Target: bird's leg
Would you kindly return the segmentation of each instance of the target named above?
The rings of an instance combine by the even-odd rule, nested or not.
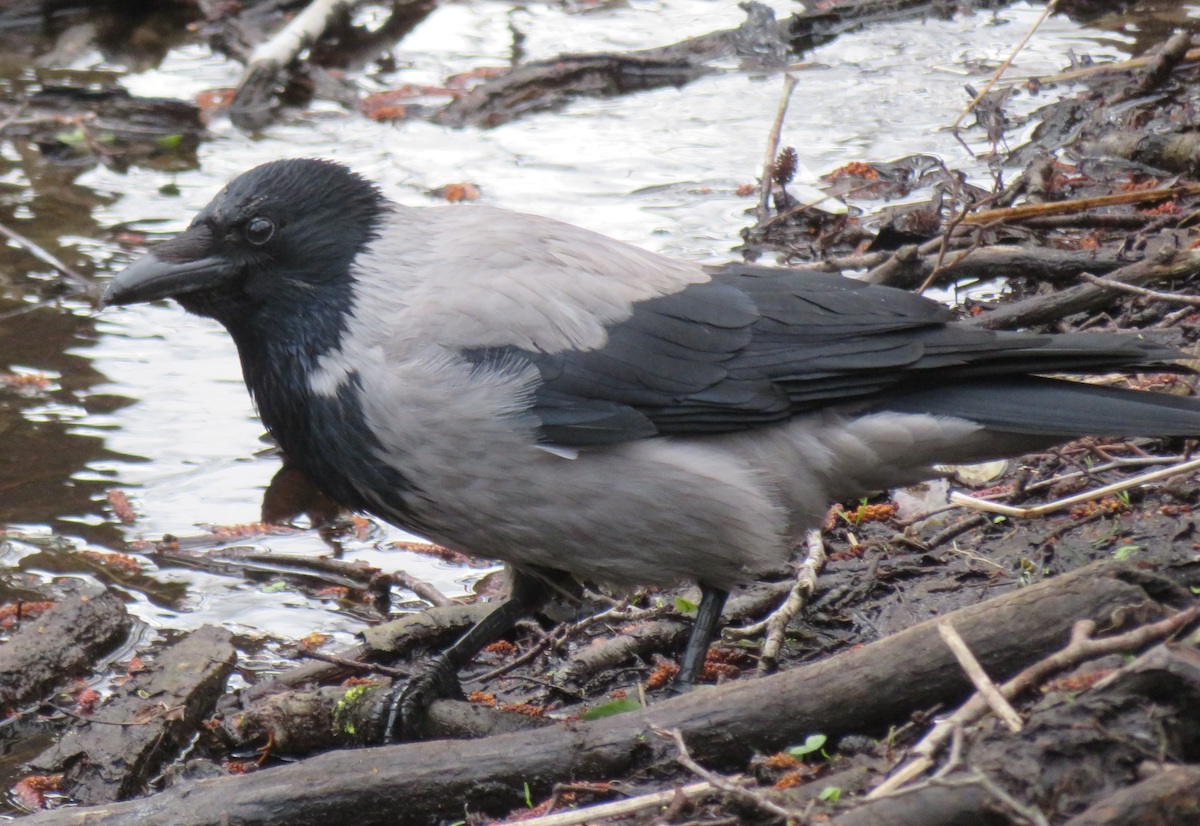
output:
[[[462,695],[457,678],[458,671],[470,663],[478,652],[511,631],[518,621],[533,614],[548,601],[553,592],[548,578],[538,574],[510,568],[512,579],[511,596],[433,660],[432,666],[425,672],[411,678],[401,693],[391,701],[384,736],[387,741],[416,739],[420,733],[422,718],[429,705],[436,699]]]
[[[673,681],[672,692],[683,693],[690,690],[702,673],[707,652],[711,643],[715,636],[723,607],[729,595],[728,591],[700,583],[701,599],[692,630],[685,649],[680,670]]]

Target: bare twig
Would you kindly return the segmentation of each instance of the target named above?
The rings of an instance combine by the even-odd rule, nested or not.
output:
[[[471,678],[467,682],[485,682],[507,674],[519,666],[531,661],[546,650],[555,650],[571,637],[600,622],[614,621],[645,620],[660,617],[674,609],[669,606],[662,606],[646,609],[633,608],[627,600],[620,600],[611,607],[591,616],[585,617],[577,621],[561,623],[546,634],[526,651],[504,664],[477,677]]]
[[[375,673],[395,678],[406,678],[412,676],[412,672],[408,670],[395,668],[376,663],[364,662],[333,654],[329,654],[300,647],[297,652],[300,657],[328,663],[347,669]]]
[[[133,727],[150,725],[172,710],[163,706],[144,719],[133,721],[114,721],[98,719],[93,716],[82,715],[49,701],[43,701],[40,705],[48,707],[65,716],[84,724],[92,724],[122,727]]]
[[[272,37],[255,48],[240,80],[231,105],[231,110],[252,110],[261,106],[273,87],[281,71],[299,56],[302,51],[315,42],[328,27],[338,14],[354,5],[357,0],[312,0],[308,6]]]
[[[960,264],[969,256],[983,246],[984,233],[980,231],[975,234],[971,244],[964,249],[948,264],[944,264],[945,253],[948,249],[948,244],[943,244],[939,251],[933,268],[929,274],[916,291],[919,295],[931,286],[947,271],[952,269]],[[952,225],[947,231],[951,231],[964,221],[969,213],[964,213],[953,219]],[[975,228],[980,230],[991,228],[986,226]]]
[[[699,764],[692,758],[678,729],[667,730],[654,728],[655,733],[673,740],[679,752],[675,759],[685,768],[706,780],[715,789],[721,791],[738,800],[770,815],[784,819],[787,824],[797,824],[800,820],[800,813],[782,807],[738,783],[736,778],[725,777],[710,771]]]
[[[1046,202],[970,213],[964,217],[964,223],[969,224],[1016,221],[1029,218],[1076,213],[1088,209],[1118,205],[1148,203],[1175,199],[1200,194],[1200,184],[1178,186],[1063,201]]]
[[[726,628],[723,635],[735,639],[745,639],[763,634],[768,631],[773,617],[784,612],[789,612],[787,618],[782,622],[784,627],[803,606],[805,599],[815,591],[816,577],[825,562],[824,546],[819,530],[812,530],[806,536],[807,557],[797,570],[795,579],[788,594],[780,604],[769,614],[758,621],[746,626]]]
[[[769,202],[774,172],[774,166],[780,140],[783,123],[792,93],[798,81],[792,74],[784,73],[784,87],[775,120],[769,133],[763,166],[758,209],[758,222],[763,225],[770,218]]]
[[[1116,281],[1086,273],[1081,273],[1078,278],[1082,281],[1105,288],[1128,293],[1152,299],[1195,307],[1200,307],[1200,296],[1193,296],[1162,292]]]
[[[1054,11],[1058,0],[1050,0],[1029,30],[981,90],[961,113],[951,126],[951,130],[956,130],[963,120],[991,90],[1032,36],[1050,14]]]
[[[939,634],[958,661],[976,689],[992,709],[1014,733],[1020,732],[1024,726],[1021,717],[1006,699],[1001,695],[996,686],[962,638],[948,621],[938,624]]]
[[[93,290],[93,284],[86,278],[64,262],[31,240],[0,223],[0,234],[25,250],[41,261],[54,269],[83,293],[90,294]]]
[[[1024,82],[1028,80],[1034,80],[1043,85],[1073,81],[1099,74],[1125,72],[1147,66],[1157,59],[1158,55],[1149,54],[1122,61],[1095,64],[1052,75],[1020,79],[1013,82]],[[1194,48],[1187,51],[1181,62],[1193,62],[1200,61],[1200,48]]]
[[[806,557],[799,567],[795,581],[789,593],[782,604],[762,621],[742,629],[736,629],[738,637],[746,638],[765,631],[766,635],[758,665],[758,673],[772,673],[778,665],[778,654],[782,645],[786,628],[791,621],[803,608],[815,591],[817,578],[826,561],[825,550],[820,531],[813,529],[806,534]]]
[[[1020,518],[1038,516],[1154,481],[1200,469],[1200,458],[1184,462],[1128,478],[1112,484],[1032,507],[1019,508],[970,496],[957,491],[950,493],[950,502],[982,511]]]
[[[520,826],[580,826],[587,823],[594,823],[605,819],[632,815],[669,806],[680,796],[689,801],[693,801],[713,792],[714,788],[711,783],[704,781],[664,791],[651,793],[613,802],[522,820]]]
[[[999,688],[1000,694],[1010,700],[1039,684],[1053,674],[1082,662],[1106,655],[1137,650],[1154,641],[1175,633],[1200,617],[1200,607],[1194,607],[1157,622],[1142,626],[1114,637],[1092,639],[1095,625],[1091,620],[1080,621],[1074,626],[1069,644],[1061,650],[1025,669]],[[978,692],[953,714],[938,721],[925,737],[910,750],[910,759],[868,795],[866,799],[874,799],[891,794],[923,774],[934,765],[934,757],[952,736],[954,729],[964,727],[981,719],[990,707]]]
[[[400,570],[391,574],[390,578],[395,585],[407,589],[434,606],[442,606],[452,604],[453,600],[448,597],[430,583],[419,579],[404,571]]]

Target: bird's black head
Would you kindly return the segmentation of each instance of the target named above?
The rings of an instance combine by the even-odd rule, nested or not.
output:
[[[264,308],[277,310],[279,315],[299,313],[322,295],[348,293],[350,266],[355,256],[374,237],[389,204],[373,184],[338,163],[311,159],[291,159],[271,162],[252,169],[230,182],[194,219],[186,232],[156,247],[113,279],[103,297],[104,304],[126,304],[173,297],[188,311],[215,318],[233,330]]]

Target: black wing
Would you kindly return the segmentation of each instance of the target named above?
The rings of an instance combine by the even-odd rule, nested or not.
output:
[[[608,344],[598,350],[540,353],[511,348],[487,348],[465,354],[480,364],[533,364],[543,378],[532,407],[546,443],[579,447],[614,443],[656,435],[710,434],[736,431],[786,419],[800,412],[833,404],[959,382],[965,379],[1163,363],[1178,357],[1176,351],[1124,335],[1046,335],[994,332],[956,323],[954,313],[938,303],[907,292],[816,271],[730,266],[715,272],[713,280],[637,304],[630,318],[609,328]]]

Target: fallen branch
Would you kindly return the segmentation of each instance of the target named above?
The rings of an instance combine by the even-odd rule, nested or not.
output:
[[[1200,307],[1200,296],[1194,296],[1162,292],[1095,276],[1084,272],[1078,277],[1082,281],[1099,286],[1103,288],[1136,295],[1156,300],[1196,307]]]
[[[1080,199],[1029,204],[1001,209],[985,210],[968,214],[962,221],[967,224],[988,224],[1013,222],[1031,218],[1071,214],[1104,207],[1131,204],[1151,204],[1183,198],[1200,194],[1200,183],[1159,189],[1128,192]]]
[[[333,656],[338,659],[368,663],[397,656],[420,646],[435,647],[448,644],[489,614],[496,606],[489,604],[454,604],[446,606],[436,606],[417,613],[407,614],[389,622],[366,628],[362,633],[364,643],[336,652]],[[238,702],[248,704],[268,695],[300,686],[332,681],[359,674],[360,668],[348,668],[336,662],[308,662],[242,690],[235,696]]]
[[[1048,826],[1048,821],[1040,811],[1022,804],[981,773],[973,772],[964,776],[936,779],[916,787],[902,789],[887,797],[867,800],[850,811],[832,820],[829,826],[879,826],[885,824],[918,824],[922,826],[960,826],[964,824],[991,823],[999,822],[1032,826]],[[996,821],[992,816],[997,810],[1017,817]]]
[[[36,619],[26,620],[0,648],[0,709],[9,710],[45,696],[74,677],[82,676],[92,669],[99,658],[116,648],[128,635],[133,622],[120,598],[113,591],[105,591],[98,594],[68,597]]]
[[[145,792],[148,782],[191,741],[202,720],[210,714],[233,669],[236,656],[230,631],[205,625],[160,652],[149,664],[116,690],[113,696],[89,718],[83,718],[57,743],[30,762],[41,773],[64,772],[64,789],[75,801],[91,804],[122,800]]]
[[[355,4],[358,0],[313,0],[307,7],[271,38],[255,48],[240,80],[229,108],[231,113],[242,116],[261,112],[268,108],[277,81],[284,68],[297,58],[304,49],[315,43],[337,17]]]
[[[1038,296],[1009,304],[992,306],[984,313],[964,322],[992,329],[1011,329],[1050,323],[1073,314],[1098,310],[1114,300],[1113,290],[1091,285],[1079,285],[1045,296]],[[1200,250],[1180,251],[1168,245],[1170,239],[1165,239],[1158,253],[1109,273],[1108,280],[1139,285],[1160,280],[1184,278],[1200,273]],[[1084,268],[1093,273],[1097,270]]]
[[[755,751],[775,750],[801,741],[815,730],[834,738],[850,732],[875,731],[907,719],[914,711],[957,700],[971,686],[939,638],[935,622],[925,622],[878,642],[773,676],[730,683],[661,702],[647,709],[599,720],[468,741],[436,741],[326,753],[302,762],[238,777],[202,780],[141,800],[93,808],[63,809],[26,818],[27,826],[136,826],[149,822],[188,826],[210,826],[235,821],[242,826],[264,826],[285,821],[291,826],[359,826],[424,824],[438,817],[461,817],[462,811],[502,811],[523,803],[527,793],[541,794],[560,781],[614,776],[673,757],[667,744],[647,736],[651,728],[679,729],[693,755],[708,765],[740,765]],[[1105,625],[1160,610],[1143,585],[1147,574],[1124,565],[1104,562],[947,614],[986,668],[999,675],[1018,672],[1058,645],[1074,622],[1085,618]]]
[[[1072,82],[1102,74],[1114,74],[1126,72],[1145,67],[1158,59],[1158,55],[1145,55],[1126,60],[1106,63],[1098,63],[1056,74],[1018,80],[1014,79],[1013,83],[1025,83],[1032,79],[1043,85]],[[1195,62],[1200,61],[1200,47],[1187,50],[1180,63]]]
[[[1062,826],[1135,826],[1154,823],[1177,824],[1192,822],[1200,808],[1200,767],[1192,765],[1175,765],[1164,767],[1149,777],[1103,798],[1066,822]]]
[[[399,587],[407,589],[434,606],[449,606],[455,602],[430,583],[420,579],[404,571],[396,571],[391,576],[391,581]]]
[[[1081,620],[1074,626],[1068,646],[1025,669],[999,688],[1001,695],[1009,700],[1038,685],[1051,675],[1085,661],[1109,654],[1136,651],[1153,641],[1164,638],[1184,628],[1200,616],[1200,607],[1194,607],[1152,624],[1141,626],[1123,634],[1098,640],[1091,637],[1097,625],[1091,621]],[[941,719],[919,743],[910,750],[910,759],[870,793],[866,799],[876,799],[893,793],[925,772],[934,765],[934,758],[955,731],[981,719],[989,709],[988,702],[978,692],[952,715]]]
[[[989,280],[994,278],[1017,277],[1035,278],[1053,284],[1075,283],[1081,273],[1116,274],[1123,263],[1114,250],[1064,250],[1007,245],[973,248],[968,244],[969,255],[958,256],[941,270],[945,278]],[[929,246],[939,250],[940,236],[920,248],[908,247],[898,250],[893,257],[863,276],[864,281],[903,288],[914,288],[924,283],[938,266],[938,252],[921,254],[921,250]]]

